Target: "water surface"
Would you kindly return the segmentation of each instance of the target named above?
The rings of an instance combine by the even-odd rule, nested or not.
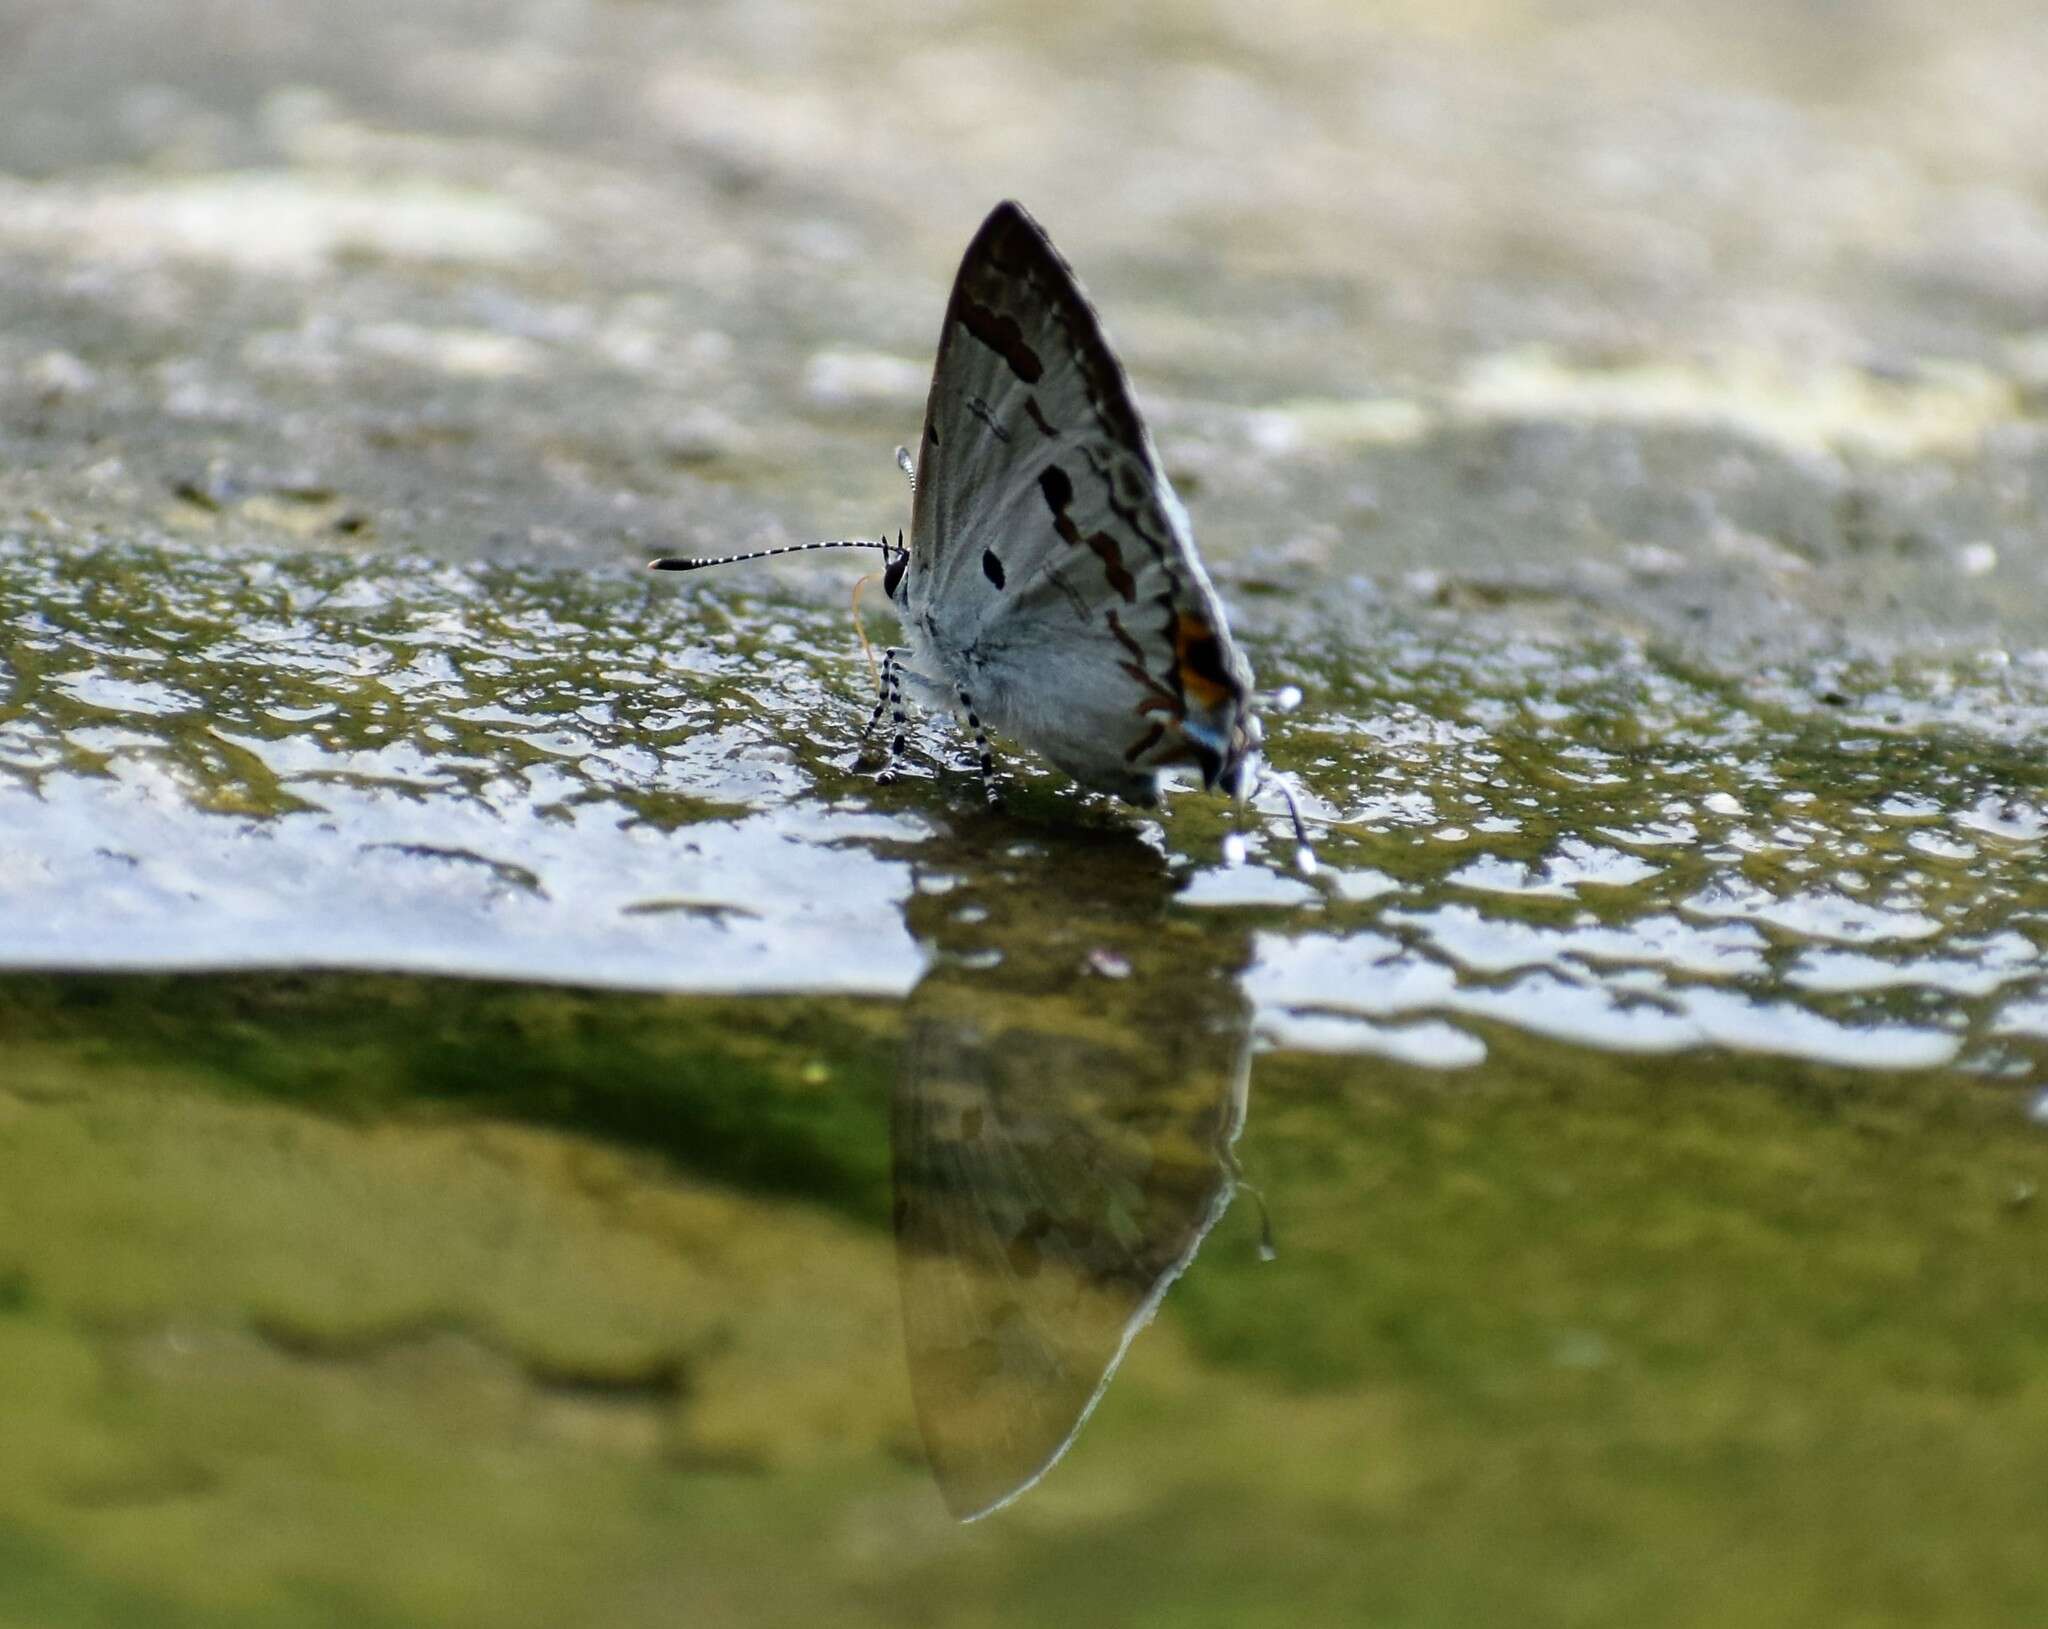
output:
[[[2025,671],[1901,664],[1713,678],[1633,645],[1367,596],[1315,607],[1239,591],[1255,662],[1308,691],[1271,729],[1319,824],[1320,875],[1295,875],[1283,824],[1255,818],[1246,865],[1223,864],[1228,807],[1189,793],[1154,820],[1084,796],[1024,759],[997,815],[940,725],[920,736],[921,772],[883,789],[858,760],[865,669],[835,592],[732,582],[680,596],[631,575],[12,540],[0,558],[12,672],[0,733],[5,770],[5,1303],[15,1596],[91,1622],[98,1597],[283,1622],[464,1620],[500,1588],[628,1622],[664,1591],[734,1590],[766,1622],[858,1597],[879,1623],[911,1608],[1036,1616],[1093,1576],[1108,1593],[1067,1602],[1082,1621],[1112,1621],[1139,1602],[1208,1602],[1223,1621],[1417,1609],[1456,1576],[1456,1616],[1579,1611],[1578,1577],[1683,1621],[1797,1621],[1785,1602],[1837,1570],[1933,1610],[1920,1567],[1968,1555],[1981,1592],[2033,1575],[1999,1546],[2038,1498],[2040,1106],[2048,1049],[2042,806],[2024,747],[2042,708]],[[1675,1545],[1755,1556],[1704,1599],[1650,1559]],[[758,1592],[792,1546],[817,1566],[773,1607]]]

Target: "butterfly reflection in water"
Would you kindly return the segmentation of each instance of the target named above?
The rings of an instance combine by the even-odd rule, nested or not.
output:
[[[889,714],[885,780],[906,744],[905,690],[971,729],[987,800],[999,801],[988,728],[1030,746],[1078,782],[1148,808],[1158,803],[1161,773],[1188,770],[1240,800],[1258,784],[1262,733],[1249,665],[1231,636],[1223,607],[1195,551],[1189,523],[1133,401],[1128,381],[1075,274],[1028,212],[1006,201],[988,215],[963,256],[946,310],[916,461],[910,545],[844,539],[711,559],[667,558],[652,567],[679,571],[822,548],[881,547],[886,558],[885,588],[902,621],[906,645],[885,651],[869,734]],[[1291,789],[1276,777],[1294,826],[1302,869],[1314,862]]]
[[[1210,914],[1172,911],[1171,880],[1157,855],[1129,836],[1075,833],[995,862],[978,859],[965,886],[911,896],[911,929],[938,955],[907,1003],[904,1057],[891,1103],[894,1223],[910,1384],[925,1451],[947,1506],[961,1520],[989,1514],[1031,1487],[1071,1446],[1130,1345],[1229,1204],[1236,1181],[1232,1149],[1244,1120],[1251,1045],[1250,1007],[1236,980],[1250,943]]]

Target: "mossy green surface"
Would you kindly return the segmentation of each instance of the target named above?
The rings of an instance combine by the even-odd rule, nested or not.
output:
[[[2048,1292],[2043,1292],[2043,890],[2029,690],[1950,661],[1708,674],[1612,633],[1544,631],[1486,614],[1272,600],[1253,655],[1314,689],[1271,733],[1319,817],[1327,887],[1284,875],[1270,829],[1237,871],[1215,864],[1231,811],[1192,797],[1146,828],[1019,761],[1008,813],[963,812],[940,747],[901,786],[875,788],[855,756],[857,667],[825,611],[769,593],[651,604],[618,579],[98,545],[0,552],[13,687],[0,705],[12,953],[102,970],[0,974],[0,1556],[0,1622],[303,1624],[1106,1624],[1997,1625],[2048,1613],[2031,1537],[2048,1505]],[[925,1467],[891,1233],[905,1034],[929,1020],[983,1022],[1011,1077],[1103,1099],[1144,1060],[1252,1061],[1241,1166],[1270,1211],[1276,1260],[1240,1199],[1142,1334],[1071,1453],[1017,1504],[968,1528],[951,1522]],[[110,971],[256,962],[302,956],[522,973],[512,980],[333,971]],[[542,973],[680,992],[562,987]]]
[[[365,1119],[400,1111],[498,1117],[615,1140],[659,1154],[678,1167],[866,1215],[885,1204],[888,1154],[873,1133],[884,1117],[894,1053],[886,1011],[871,1003],[823,1000],[782,1004],[530,989],[459,980],[413,981],[370,975],[276,973],[212,980],[165,976],[15,975],[0,1013],[0,1050],[59,1047],[87,1066],[165,1068],[206,1080],[218,1089]]]
[[[2048,1613],[2031,1539],[2048,1494],[2034,1445],[2048,1426],[2040,952],[2048,925],[2026,687],[1910,661],[1715,676],[1608,633],[1540,631],[1474,614],[1274,602],[1254,655],[1314,689],[1271,733],[1322,818],[1326,889],[1281,874],[1269,831],[1237,872],[1214,864],[1231,812],[1191,797],[1149,831],[1019,762],[1007,814],[962,813],[944,763],[887,790],[865,778],[832,616],[772,594],[651,605],[618,580],[97,545],[0,555],[14,685],[1,709],[16,937],[53,961],[195,965],[303,953],[645,982],[685,994],[337,970],[0,974],[0,1530],[0,1622],[301,1624],[1074,1624],[1995,1625]],[[1217,1075],[1251,1058],[1249,1118],[1236,1158],[1270,1213],[1276,1260],[1241,1198],[1135,1344],[1072,1452],[1017,1504],[971,1527],[952,1523],[925,1468],[890,1227],[905,1034],[929,1021],[983,1023],[1010,1076],[1098,1094],[1180,1047]],[[863,994],[692,993],[814,980]]]
[[[875,1166],[885,1133],[859,1083],[891,1038],[871,1022],[818,1029],[812,1003],[705,1003],[350,976],[0,983],[10,1077],[0,1097],[0,1411],[12,1469],[0,1486],[0,1611],[23,1623],[441,1624],[731,1622],[1407,1623],[1996,1624],[2048,1611],[2030,1518],[2048,1506],[2048,1282],[2042,1276],[2048,1143],[2000,1088],[1701,1055],[1646,1064],[1495,1032],[1487,1066],[1448,1074],[1388,1063],[1283,1055],[1258,1064],[1242,1162],[1266,1195],[1279,1255],[1262,1263],[1241,1201],[1146,1335],[1070,1460],[1014,1510],[964,1530],[945,1520],[917,1462],[894,1331],[894,1272]],[[561,1042],[504,1060],[493,1092],[439,1091],[420,1058],[574,1030],[589,1021],[574,1069],[647,1112],[557,1113],[537,1084],[566,1077]],[[806,1196],[751,1132],[676,1107],[741,1083],[834,1178]],[[724,1035],[730,1060],[649,1071],[646,1032]]]

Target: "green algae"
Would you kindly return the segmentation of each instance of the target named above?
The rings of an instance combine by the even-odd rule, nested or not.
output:
[[[11,972],[0,977],[0,1421],[20,1469],[0,1497],[14,1614],[59,1625],[141,1614],[257,1624],[665,1621],[687,1599],[715,1621],[1437,1622],[1997,1623],[2042,1610],[2028,1519],[2048,1502],[2029,1444],[2044,1423],[2040,1090],[2047,1040],[2037,675],[2021,665],[1865,655],[1729,673],[1526,601],[1244,598],[1254,662],[1309,692],[1269,733],[1319,825],[1320,880],[1287,875],[1278,828],[1252,819],[1248,866],[1217,862],[1235,813],[1191,795],[1154,821],[1081,797],[1023,759],[1005,813],[986,814],[939,727],[920,730],[906,781],[878,788],[859,754],[864,671],[837,607],[794,583],[658,596],[623,574],[23,540],[0,552],[10,683],[0,714]],[[1073,1169],[1110,1172],[1103,1226],[1136,1239],[1147,1212],[1119,1171],[1247,1065],[1252,1088],[1234,1164],[1261,1193],[1218,1221],[1067,1455],[1013,1507],[957,1529],[926,1472],[899,1302],[903,1099],[940,1031],[951,1091],[1042,1079]]]
[[[505,1096],[423,1095],[412,1022],[347,1024],[273,979],[164,981],[66,1006],[50,980],[6,981],[11,1080],[0,1119],[8,1252],[8,1541],[31,1559],[10,1586],[54,1623],[105,1621],[115,1585],[151,1608],[254,1622],[476,1622],[552,1613],[658,1621],[668,1591],[745,1602],[744,1621],[895,1621],[920,1611],[987,1621],[1123,1621],[1132,1610],[1197,1622],[1297,1621],[1303,1610],[1432,1624],[1515,1611],[1534,1623],[1642,1613],[1673,1623],[1801,1623],[1828,1601],[1874,1624],[2010,1622],[2042,1607],[2024,1516],[2048,1496],[2031,1444],[2048,1408],[2039,1193],[2048,1149],[2008,1090],[1946,1079],[1698,1055],[1631,1061],[1492,1029],[1484,1068],[1452,1071],[1294,1053],[1259,1060],[1241,1161],[1266,1196],[1278,1257],[1260,1262],[1249,1213],[1235,1209],[1136,1350],[1089,1435],[1029,1502],[952,1540],[907,1441],[885,1207],[792,1192],[743,1140],[679,1146],[663,1114],[566,1124]],[[677,1002],[348,978],[308,981],[349,1014],[438,1012],[442,1040],[490,1052],[507,1028],[591,1035],[583,1079],[634,1075],[635,1032]],[[841,1102],[809,1003],[729,1007],[719,1033],[749,1033],[747,1089],[855,1170],[872,1169],[885,1129]],[[340,1031],[357,1090],[326,1094],[323,1073],[248,1064],[297,1035],[314,1056]],[[162,1016],[180,1009],[230,1039],[181,1065]],[[810,1560],[781,1591],[760,1586],[793,1546]]]
[[[403,1112],[491,1117],[613,1140],[749,1188],[790,1193],[850,1212],[873,1211],[886,1185],[886,1151],[877,1144],[895,1055],[879,1014],[847,1002],[764,1004],[671,997],[607,997],[570,989],[536,990],[462,981],[408,981],[364,975],[266,974],[211,981],[168,977],[14,976],[0,1012],[0,1045],[16,1058],[40,1057],[89,1079],[94,1070],[162,1069],[222,1091],[364,1120]],[[810,1050],[795,1076],[779,1067],[792,1048]]]

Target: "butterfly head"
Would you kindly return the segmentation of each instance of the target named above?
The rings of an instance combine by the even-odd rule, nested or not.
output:
[[[908,550],[902,546],[900,531],[896,546],[883,545],[886,558],[883,582],[885,594],[892,603],[902,605],[910,556]]]

